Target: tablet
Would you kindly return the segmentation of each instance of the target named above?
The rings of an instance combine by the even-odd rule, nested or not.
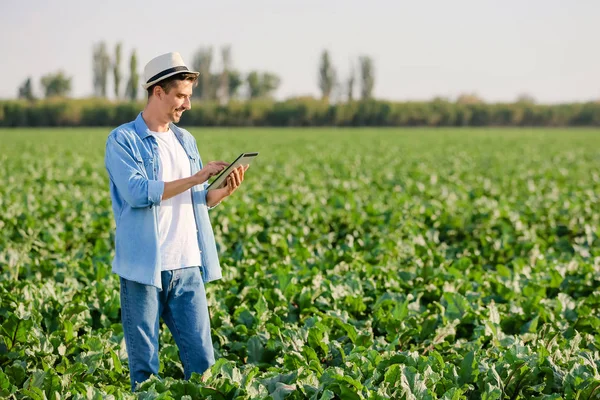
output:
[[[221,172],[218,176],[207,188],[207,190],[211,190],[219,188],[233,170],[242,165],[249,165],[254,158],[260,153],[257,152],[241,153],[230,165]]]

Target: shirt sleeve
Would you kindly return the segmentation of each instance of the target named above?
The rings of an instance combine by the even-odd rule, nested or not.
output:
[[[120,142],[112,135],[107,140],[105,152],[105,166],[110,178],[115,185],[120,196],[133,208],[151,207],[160,204],[164,190],[164,182],[160,181],[147,179],[144,175],[143,170],[143,163],[136,159],[129,148]]]

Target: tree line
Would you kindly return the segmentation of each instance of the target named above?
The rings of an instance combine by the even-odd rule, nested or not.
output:
[[[281,127],[332,126],[359,127],[364,126],[379,126],[412,127],[417,126],[440,127],[489,126],[521,127],[530,126],[562,127],[567,126],[600,126],[600,103],[596,102],[553,105],[540,105],[525,100],[513,103],[483,103],[475,101],[471,96],[465,96],[460,102],[438,99],[428,102],[391,102],[372,99],[331,103],[325,99],[301,97],[278,101],[272,99],[232,100],[223,105],[216,101],[201,101],[183,115],[181,122],[184,126],[274,126]],[[0,101],[0,127],[87,126],[99,126],[114,127],[134,119],[144,106],[144,101],[133,102],[129,101],[116,102],[105,99],[56,99],[33,102],[22,100]]]
[[[185,112],[181,123],[198,126],[600,126],[600,102],[553,105],[539,105],[530,95],[522,94],[513,103],[486,103],[474,93],[461,94],[455,101],[438,97],[428,102],[391,102],[374,99],[375,73],[374,61],[364,54],[351,62],[349,74],[342,77],[334,65],[329,50],[322,50],[316,70],[316,80],[320,93],[318,97],[295,97],[276,102],[272,96],[281,84],[281,77],[270,71],[254,70],[243,72],[233,67],[231,46],[222,46],[217,53],[211,45],[196,49],[190,66],[201,73],[198,84],[193,93],[197,101],[191,111]],[[0,101],[0,126],[8,127],[25,126],[114,126],[133,119],[143,107],[137,57],[135,49],[129,55],[129,71],[126,78],[122,74],[122,43],[117,43],[111,55],[105,41],[93,45],[92,57],[93,97],[86,99],[70,99],[71,77],[60,71],[43,76],[40,81],[43,88],[43,99],[36,99],[32,86],[32,79],[28,78],[18,89],[18,100]],[[112,92],[108,84],[111,76]]]

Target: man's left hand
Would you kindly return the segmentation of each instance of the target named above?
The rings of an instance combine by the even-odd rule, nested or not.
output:
[[[227,197],[234,193],[241,185],[244,179],[244,172],[248,169],[249,165],[244,166],[240,166],[232,171],[226,179],[224,183],[217,189],[209,191],[207,195],[207,201],[209,208],[217,204]]]

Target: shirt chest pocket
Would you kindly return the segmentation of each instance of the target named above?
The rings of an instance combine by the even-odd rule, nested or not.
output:
[[[157,168],[154,157],[150,156],[137,156],[136,161],[140,169],[145,172],[147,180],[148,179],[156,180]]]
[[[191,169],[191,173],[192,175],[199,171],[200,169],[199,163],[199,159],[196,155],[190,154],[192,155],[187,155],[187,156],[189,160]]]

